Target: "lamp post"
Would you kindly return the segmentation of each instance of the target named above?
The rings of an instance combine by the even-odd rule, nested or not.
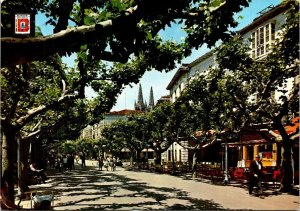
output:
[[[224,171],[225,175],[224,182],[226,185],[229,181],[228,174],[228,149],[227,138],[225,138],[225,173]]]
[[[225,164],[224,179],[224,184],[228,184],[229,183],[228,172],[228,143],[229,129],[227,126],[224,130],[225,132],[224,136],[225,134]]]
[[[20,154],[21,149],[20,144],[20,140],[18,137],[17,142],[17,165],[18,181],[18,195],[21,196],[21,152]]]
[[[106,145],[102,145],[102,149],[103,161],[105,157],[105,149]]]
[[[148,152],[149,144],[147,144],[146,147],[146,159],[147,165],[147,169],[149,169],[149,165]]]

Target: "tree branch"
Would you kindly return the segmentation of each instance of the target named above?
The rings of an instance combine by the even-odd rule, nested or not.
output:
[[[54,34],[50,36],[43,37],[25,38],[20,38],[2,37],[1,40],[2,50],[6,53],[2,55],[2,65],[5,66],[18,64],[22,64],[30,61],[37,60],[43,60],[47,57],[56,53],[61,55],[70,54],[79,51],[81,45],[95,42],[100,35],[110,28],[112,28],[112,21],[110,20],[95,25],[89,26],[82,26],[74,28],[67,29]]]
[[[151,22],[155,21],[158,16],[167,12],[169,13],[166,17],[164,21],[168,22],[177,18],[175,13],[169,12],[173,10],[179,10],[180,6],[185,5],[184,2],[171,0],[165,1],[163,5],[159,0],[151,0],[146,1],[142,1],[138,6],[132,7],[121,13],[122,14],[114,19],[101,22],[97,24],[89,26],[81,26],[74,28],[67,29],[46,37],[22,38],[2,37],[1,40],[2,50],[6,53],[2,55],[2,66],[6,66],[20,64],[36,60],[44,60],[49,56],[57,53],[60,55],[70,55],[71,53],[80,51],[80,46],[98,41],[108,36],[119,33],[121,28],[130,26],[135,27],[138,22],[144,18]],[[101,58],[110,61],[115,61],[120,59],[120,62],[124,62],[128,60],[130,54],[119,56],[106,54],[105,52],[101,52]],[[233,0],[228,3],[226,1],[218,7],[211,10],[212,13],[216,12],[217,13],[229,8],[230,4],[238,0]],[[197,17],[196,13],[187,14],[183,13],[180,15],[187,15],[190,17]],[[60,27],[56,26],[56,30],[64,28],[64,24]],[[154,35],[159,31],[156,27],[155,30],[152,34]],[[129,30],[121,33],[133,33]],[[161,6],[155,7],[152,6],[157,4]],[[164,27],[164,24],[161,24],[160,29]],[[205,12],[200,9],[199,12]]]
[[[21,128],[39,114],[40,114],[53,108],[56,108],[63,103],[73,100],[78,99],[79,97],[79,96],[75,94],[73,95],[66,95],[61,97],[56,101],[52,102],[51,104],[45,105],[41,105],[28,111],[26,115],[23,116],[16,121],[18,125],[16,127],[20,129]]]

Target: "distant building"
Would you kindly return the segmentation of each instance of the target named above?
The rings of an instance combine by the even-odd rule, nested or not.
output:
[[[116,111],[114,111],[104,114],[104,119],[99,122],[99,123],[92,126],[90,125],[85,128],[82,130],[80,138],[99,139],[101,136],[101,132],[104,127],[107,126],[111,125],[114,122],[120,120],[126,120],[130,114],[139,113],[141,112],[137,110],[133,110],[125,109],[124,110]]]
[[[150,91],[149,101],[148,110],[152,110],[154,107],[154,99],[153,90],[151,86]]]
[[[156,106],[164,102],[172,101],[171,100],[171,99],[170,95],[166,95],[164,96],[163,96],[157,101]]]

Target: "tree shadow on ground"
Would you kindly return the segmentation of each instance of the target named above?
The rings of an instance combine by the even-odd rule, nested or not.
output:
[[[184,180],[192,180],[198,182],[204,183],[217,186],[230,186],[234,187],[241,188],[248,192],[248,185],[247,181],[239,181],[233,180],[228,183],[224,183],[224,180],[220,179],[216,180],[214,180],[198,177],[193,179],[191,174],[187,174],[185,175],[180,175],[178,176]],[[282,192],[280,192],[279,189],[279,184],[273,183],[266,184],[268,183],[263,183],[263,187],[262,185],[263,191],[262,196],[265,197],[270,197],[280,195],[284,193]],[[292,191],[287,194],[298,196],[299,196],[299,188],[297,185]],[[259,194],[255,194],[255,196],[260,196]]]
[[[75,170],[62,172],[51,172],[48,174],[49,178],[46,185],[36,185],[31,188],[31,190],[40,190],[45,189],[54,191],[55,201],[59,201],[59,199],[64,197],[64,203],[55,203],[54,208],[74,210],[72,207],[76,206],[80,207],[79,210],[95,210],[142,209],[149,210],[154,209],[187,210],[185,209],[220,210],[224,209],[221,205],[209,200],[204,200],[187,196],[188,193],[180,189],[175,188],[159,187],[152,186],[140,181],[136,180],[111,172],[97,170],[93,167],[89,168],[88,167],[83,169],[80,168]],[[109,198],[113,202],[105,204],[105,200]],[[80,198],[76,197],[80,195],[82,196]]]

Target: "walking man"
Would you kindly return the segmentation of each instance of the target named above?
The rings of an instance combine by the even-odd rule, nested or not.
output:
[[[256,155],[254,160],[250,163],[250,170],[249,187],[249,194],[251,195],[253,191],[254,186],[257,186],[259,191],[259,195],[261,195],[262,192],[261,183],[263,175],[262,170],[263,166],[261,161],[260,160],[260,156],[258,155]]]

